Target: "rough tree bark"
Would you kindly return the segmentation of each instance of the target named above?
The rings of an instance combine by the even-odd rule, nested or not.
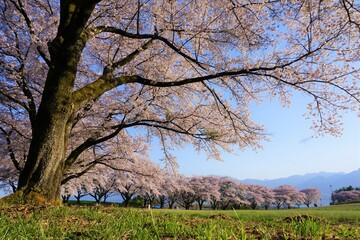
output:
[[[43,94],[32,131],[33,135],[30,146],[27,160],[24,169],[20,174],[17,193],[9,197],[10,201],[25,202],[40,202],[53,204],[60,202],[60,187],[65,168],[65,159],[66,143],[70,133],[73,116],[76,110],[75,109],[72,96],[77,69],[81,54],[86,42],[82,39],[85,26],[97,2],[96,1],[81,0],[77,1],[61,1],[61,6],[60,21],[56,38],[48,44],[51,59],[48,61],[49,68]]]
[[[66,126],[71,114],[71,99],[69,98],[71,91],[71,74],[62,73],[67,71],[65,66],[55,66],[54,69],[49,71],[48,79],[40,107],[36,118],[36,122],[33,128],[33,137],[31,143],[27,160],[24,169],[20,174],[18,187],[26,196],[33,191],[41,195],[46,199],[50,201],[55,201],[59,198],[60,190],[60,184],[63,175],[65,147],[65,142],[67,137]]]

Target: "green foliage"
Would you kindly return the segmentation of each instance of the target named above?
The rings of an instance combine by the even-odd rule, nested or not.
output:
[[[130,200],[129,205],[129,206],[134,207],[143,207],[144,203],[144,200],[142,196],[136,196],[136,197]]]
[[[303,237],[304,238],[312,238],[319,239],[323,236],[325,236],[327,232],[330,232],[328,224],[324,220],[311,217],[308,217],[308,215],[303,215],[305,216],[298,215],[300,216],[292,220],[290,226],[295,236],[299,238]]]
[[[221,137],[221,133],[215,130],[211,129],[204,129],[206,130],[202,133],[207,139],[211,140],[215,140]]]
[[[338,193],[344,191],[345,191],[360,190],[360,187],[354,187],[350,185],[349,186],[340,188],[334,191],[336,193]]]
[[[319,239],[360,239],[360,204],[353,204],[312,209],[268,210],[193,211],[171,210],[154,210],[125,208],[114,206],[70,206],[46,208],[26,207],[0,207],[1,214],[0,221],[0,239],[210,239]]]

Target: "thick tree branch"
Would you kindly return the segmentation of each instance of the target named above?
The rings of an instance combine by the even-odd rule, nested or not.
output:
[[[82,171],[75,173],[72,174],[67,176],[61,181],[61,185],[63,185],[67,183],[69,181],[73,179],[78,178],[89,172],[96,164],[100,163],[103,158],[107,156],[102,156],[91,162],[86,165],[85,169],[82,170]]]
[[[77,110],[84,106],[90,101],[98,98],[103,94],[108,91],[126,83],[133,80],[130,80],[137,77],[135,76],[122,76],[117,78],[113,78],[109,76],[102,76],[93,82],[76,91],[72,94],[72,100],[74,107],[75,110]]]
[[[118,68],[123,66],[130,62],[143,51],[147,49],[152,45],[153,41],[153,39],[151,39],[148,41],[139,48],[134,51],[124,58],[105,67],[103,73],[104,76],[108,75]]]
[[[122,36],[127,37],[133,39],[153,39],[158,40],[164,43],[174,51],[186,59],[194,63],[202,69],[207,71],[207,67],[196,59],[192,57],[181,51],[181,49],[177,47],[167,39],[157,34],[158,33],[152,34],[136,34],[127,32],[118,28],[112,27],[98,26],[93,31],[97,33],[106,32],[118,34]]]
[[[95,7],[99,0],[61,0],[60,3],[60,23],[59,23],[57,35],[54,40],[48,43],[49,50],[51,58],[53,64],[53,60],[64,61],[68,64],[73,64],[74,59],[79,58],[81,54],[82,50],[85,46],[87,39],[85,28],[88,21]]]
[[[86,105],[90,101],[95,99],[99,97],[104,93],[114,88],[127,82],[129,77],[112,78],[111,73],[120,67],[124,66],[131,61],[143,51],[149,48],[153,44],[153,39],[151,39],[145,43],[139,48],[134,51],[124,58],[105,67],[103,71],[103,75],[93,82],[76,91],[72,94],[73,102],[74,108],[75,106],[76,111]],[[83,38],[83,41],[86,42],[87,37],[87,33]]]
[[[330,41],[339,35],[341,33],[338,32],[318,46],[289,61],[271,66],[267,67],[260,67],[219,72],[201,76],[175,81],[163,82],[147,79],[138,75],[126,76],[111,78],[110,76],[104,75],[93,82],[73,93],[73,104],[77,110],[78,109],[85,105],[89,101],[98,98],[104,93],[120,85],[131,83],[137,83],[150,86],[161,87],[168,87],[181,86],[192,83],[196,83],[218,78],[251,75],[253,74],[258,75],[262,75],[258,73],[272,71],[279,69],[282,69],[301,61],[305,59],[321,49]],[[184,57],[182,52],[169,42],[168,40],[157,35],[149,34],[137,34],[129,33],[117,28],[109,27],[97,27],[96,32],[110,32],[119,34],[126,37],[137,39],[157,39],[166,43],[167,45],[186,59],[197,64],[201,64],[196,60],[186,55]]]
[[[38,52],[43,59],[47,65],[47,66],[51,66],[51,61],[47,56],[46,54],[40,46],[37,46],[36,48]]]
[[[97,139],[90,138],[80,145],[74,150],[71,152],[65,161],[65,167],[64,169],[66,170],[71,167],[71,166],[77,159],[80,155],[82,153],[87,149],[90,147],[108,140],[114,137],[123,129],[123,125],[121,123],[116,129],[115,131],[108,135]]]

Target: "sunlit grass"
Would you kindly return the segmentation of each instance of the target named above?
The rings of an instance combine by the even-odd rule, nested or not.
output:
[[[0,239],[360,239],[360,204],[347,205],[305,209],[267,210],[239,210],[217,211],[177,210],[155,209],[151,210],[143,209],[129,209],[117,207],[88,207],[66,206],[42,209],[35,207],[23,207],[13,206],[9,208],[1,207],[0,228]]]
[[[332,221],[349,222],[351,223],[356,222],[360,224],[360,204],[350,204],[346,205],[338,205],[325,207],[313,208],[303,208],[274,210],[228,210],[224,211],[220,210],[215,211],[213,210],[209,210],[205,211],[201,210],[194,210],[190,211],[184,210],[170,210],[164,209],[160,210],[155,210],[155,212],[175,212],[187,215],[194,217],[206,218],[212,215],[217,214],[225,214],[230,217],[236,219],[247,221],[265,221],[299,215],[310,215],[331,220]]]

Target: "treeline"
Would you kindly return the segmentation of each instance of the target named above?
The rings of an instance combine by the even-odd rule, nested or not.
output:
[[[122,201],[122,205],[126,207],[132,204],[143,207],[154,206],[158,208],[167,208],[202,209],[205,207],[213,209],[229,209],[250,208],[254,209],[285,208],[298,207],[302,205],[310,206],[312,203],[315,207],[321,200],[320,198],[321,194],[318,188],[310,188],[299,190],[295,187],[290,185],[282,185],[275,188],[269,188],[264,186],[251,184],[244,184],[227,177],[205,176],[188,177],[171,175],[163,171],[155,175],[149,176],[124,172],[113,176],[109,181],[103,182],[96,180],[92,182],[73,182],[75,185],[68,184],[62,187],[62,198],[65,203],[73,196],[79,204],[81,198],[87,195],[93,197],[97,203],[106,202],[109,197],[117,195],[121,197]]]
[[[70,173],[64,179],[61,188],[61,197],[64,203],[68,202],[71,197],[78,203],[86,196],[92,197],[96,203],[106,203],[109,197],[114,196],[118,196],[123,200],[121,204],[126,207],[132,204],[141,207],[155,206],[161,208],[203,209],[204,207],[214,209],[250,208],[255,209],[284,208],[299,207],[303,205],[308,207],[315,206],[321,202],[321,194],[319,189],[315,188],[309,188],[298,190],[295,186],[287,185],[282,185],[275,188],[269,188],[264,186],[252,184],[244,184],[228,177],[210,176],[200,176],[188,177],[171,174],[146,158],[140,159],[135,158],[130,161],[123,161],[123,164],[117,166],[105,164],[100,164],[92,168],[85,172],[78,172]],[[16,183],[7,181],[9,179],[0,179],[0,188],[8,192],[16,190]]]

